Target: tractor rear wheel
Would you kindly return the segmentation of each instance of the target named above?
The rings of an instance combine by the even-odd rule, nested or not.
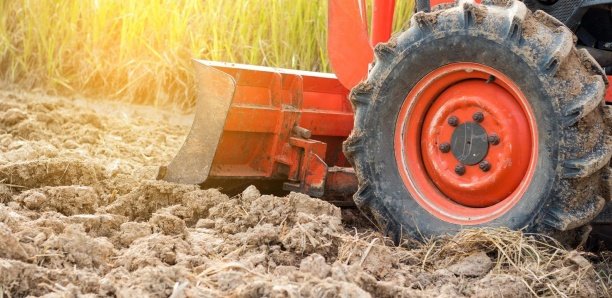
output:
[[[374,64],[366,80],[352,90],[350,98],[355,111],[354,130],[344,144],[344,152],[356,170],[360,187],[353,200],[365,214],[371,216],[381,229],[398,241],[403,234],[421,237],[458,232],[463,227],[501,226],[529,231],[564,234],[588,224],[602,209],[610,197],[611,121],[609,108],[604,105],[603,95],[607,81],[603,71],[586,51],[575,49],[573,34],[559,21],[540,11],[532,13],[520,1],[484,0],[481,5],[467,0],[449,8],[414,15],[409,29],[387,43],[376,45]]]

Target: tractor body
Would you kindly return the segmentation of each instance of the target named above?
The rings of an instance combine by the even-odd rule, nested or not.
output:
[[[355,122],[354,105],[348,99],[350,90],[367,77],[377,45],[389,41],[395,0],[374,0],[371,35],[368,30],[364,1],[329,0],[328,53],[335,74],[321,73],[198,60],[194,60],[197,77],[199,94],[193,126],[181,150],[168,166],[161,167],[158,178],[173,182],[195,184],[211,187],[221,187],[230,192],[232,188],[239,190],[247,184],[274,184],[286,191],[302,192],[314,197],[322,197],[341,205],[349,205],[353,203],[335,199],[349,196],[358,191],[359,178],[366,181],[368,177],[359,177],[343,152],[343,143],[351,134]],[[560,0],[551,3],[535,0],[524,3],[531,9],[542,9],[555,17],[577,34],[579,41],[608,73],[612,65],[602,65],[612,56],[606,47],[610,45],[601,38],[612,31],[612,27],[593,29],[592,22],[582,22],[584,16],[597,15],[591,8],[602,9],[610,14],[610,1],[571,1]],[[443,7],[447,1],[417,1],[417,10],[429,11],[431,7]],[[604,98],[607,103],[612,103],[612,89],[608,88]],[[602,218],[600,224],[610,220]]]

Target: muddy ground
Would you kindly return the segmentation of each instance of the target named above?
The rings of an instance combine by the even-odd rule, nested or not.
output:
[[[519,297],[538,296],[607,297],[611,289],[607,253],[593,254],[559,249],[553,241],[544,237],[503,230],[468,230],[456,236],[436,239],[423,243],[407,239],[398,248],[375,231],[343,222],[340,210],[325,202],[300,194],[278,197],[262,194],[254,186],[231,198],[216,189],[202,190],[195,186],[174,184],[154,180],[158,165],[166,164],[178,150],[188,130],[189,118],[151,108],[53,97],[6,88],[0,92],[0,253],[0,297],[40,296],[199,297],[233,296],[238,297],[398,297]]]

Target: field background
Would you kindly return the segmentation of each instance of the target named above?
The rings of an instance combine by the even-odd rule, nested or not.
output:
[[[195,101],[191,57],[318,71],[330,71],[326,53],[326,0],[0,0],[0,297],[52,296],[67,297],[87,295],[129,297],[326,296],[369,297],[612,297],[612,254],[607,251],[596,253],[565,250],[551,238],[503,229],[467,229],[454,236],[440,236],[421,243],[406,237],[399,247],[367,225],[367,220],[356,214],[345,214],[327,202],[294,193],[282,198],[263,194],[252,186],[232,198],[218,190],[155,180],[159,166],[170,163],[189,131],[189,123],[182,124],[174,109],[129,104],[125,102],[190,109]],[[409,19],[411,5],[407,0],[398,0],[396,31]]]
[[[196,58],[325,72],[330,72],[326,51],[326,34],[327,0],[161,0],[153,1],[131,0],[0,0],[0,80],[6,83],[17,84],[27,89],[40,88],[52,94],[75,95],[165,106],[172,105],[186,110],[193,106],[195,95],[190,58]],[[409,19],[412,9],[412,1],[399,0],[393,29],[400,30]]]

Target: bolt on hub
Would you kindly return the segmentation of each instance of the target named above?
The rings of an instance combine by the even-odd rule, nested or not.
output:
[[[463,164],[459,164],[455,166],[455,173],[460,176],[461,176],[465,174],[466,170],[465,166]]]
[[[473,120],[477,122],[482,122],[484,119],[484,115],[483,113],[479,111],[479,112],[474,113],[472,117]]]
[[[446,153],[450,152],[451,148],[451,145],[449,143],[445,142],[446,143],[441,143],[439,146],[439,150],[444,153]]]
[[[498,135],[494,133],[488,136],[488,142],[493,145],[498,145],[500,143],[500,139]]]
[[[488,161],[484,160],[479,163],[479,167],[483,172],[487,172],[491,169],[491,165]]]
[[[459,121],[459,119],[455,116],[450,116],[447,121],[450,126],[456,127],[458,125]]]

